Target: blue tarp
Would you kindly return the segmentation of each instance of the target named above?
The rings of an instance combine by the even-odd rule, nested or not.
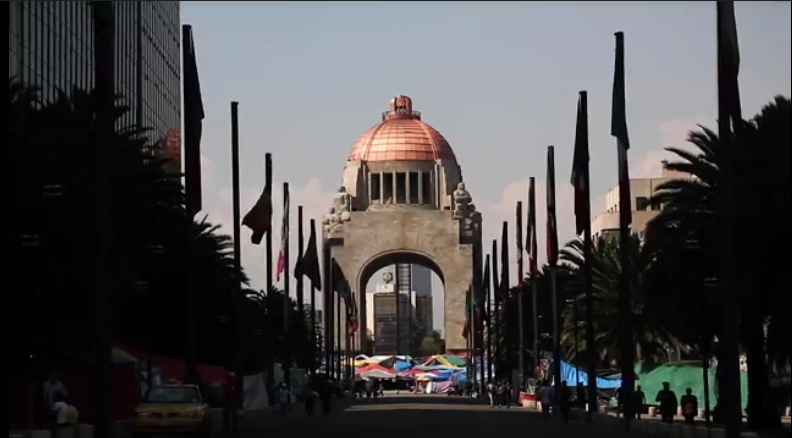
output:
[[[398,372],[406,371],[412,369],[412,365],[408,362],[398,360],[396,361],[395,361],[393,365],[393,369]]]
[[[568,385],[573,386],[577,385],[578,382],[587,385],[588,383],[588,375],[586,371],[575,369],[577,368],[567,362],[561,361],[561,379],[567,381]],[[609,378],[597,377],[596,381],[598,389],[613,389],[621,387],[622,382],[620,378]]]

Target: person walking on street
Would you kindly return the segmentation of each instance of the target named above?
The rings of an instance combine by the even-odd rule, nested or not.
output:
[[[550,419],[551,409],[553,402],[554,398],[553,389],[546,379],[542,384],[539,394],[543,419],[545,423],[548,423]]]
[[[663,387],[658,393],[655,400],[659,405],[661,417],[662,421],[666,423],[672,423],[675,415],[676,415],[678,406],[678,400],[676,395],[673,390],[670,389],[670,382],[663,382]]]
[[[693,424],[696,416],[698,415],[698,400],[696,396],[692,392],[692,388],[687,388],[685,395],[681,396],[680,404],[682,408],[682,412],[686,423],[689,424]]]
[[[310,385],[306,385],[304,397],[304,401],[306,413],[309,418],[313,417],[315,406],[316,401],[318,397],[317,393],[313,389]]]
[[[571,408],[571,400],[572,396],[570,388],[568,387],[568,383],[564,379],[561,384],[558,396],[558,406],[563,419],[564,424],[568,424]]]

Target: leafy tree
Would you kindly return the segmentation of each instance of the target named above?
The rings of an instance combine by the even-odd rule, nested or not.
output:
[[[420,346],[421,347],[417,350],[421,356],[431,356],[439,354],[443,354],[445,351],[445,342],[442,338],[440,332],[436,330],[432,332],[432,336],[426,336],[422,338]]]

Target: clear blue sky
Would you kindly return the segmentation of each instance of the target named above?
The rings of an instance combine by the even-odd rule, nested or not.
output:
[[[501,221],[512,219],[515,201],[525,198],[527,177],[544,181],[545,146],[556,145],[560,237],[563,242],[574,234],[569,183],[577,91],[589,90],[594,214],[601,208],[598,200],[616,181],[615,143],[609,135],[610,97],[613,73],[614,31],[625,31],[629,130],[632,138],[631,174],[646,177],[659,172],[662,147],[682,144],[686,132],[698,123],[713,124],[716,107],[714,2],[227,2],[183,2],[183,21],[193,25],[207,115],[203,148],[206,188],[204,204],[211,220],[231,230],[229,101],[240,100],[241,121],[243,209],[252,205],[263,183],[264,152],[274,153],[275,182],[290,181],[293,207],[303,203],[307,217],[319,217],[330,205],[330,195],[337,189],[348,152],[360,134],[376,123],[392,95],[409,94],[425,119],[449,139],[463,168],[464,178],[485,218],[487,242],[498,235]],[[744,114],[751,115],[776,94],[790,95],[790,2],[738,2],[736,8],[743,64],[741,79]],[[249,246],[246,231],[242,259],[255,288],[264,285],[263,249]],[[437,307],[435,321],[441,321],[442,306]]]

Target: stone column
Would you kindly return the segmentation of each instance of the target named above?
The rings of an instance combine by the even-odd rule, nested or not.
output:
[[[419,205],[424,203],[423,194],[423,173],[422,171],[417,173],[418,175],[418,201]]]
[[[384,186],[384,174],[380,173],[379,174],[379,183],[380,205],[384,204],[385,199]]]
[[[411,171],[410,173],[409,171],[405,173],[405,194],[406,204],[411,204],[410,190],[411,188],[410,179]]]
[[[397,195],[398,191],[398,185],[397,174],[396,172],[392,172],[392,182],[393,180],[392,189],[392,194],[393,204],[397,204],[398,203],[398,199]]]
[[[367,187],[368,195],[367,193],[368,199],[368,206],[372,205],[372,180],[371,173],[367,171]]]

